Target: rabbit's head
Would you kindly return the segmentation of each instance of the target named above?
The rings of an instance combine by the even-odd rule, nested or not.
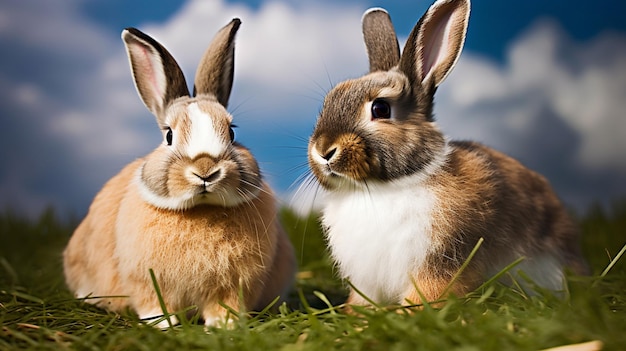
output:
[[[437,88],[449,73],[459,58],[464,42],[469,16],[469,0],[439,0],[429,8],[410,33],[405,47],[401,56],[395,32],[387,11],[377,8],[367,11],[362,18],[363,32],[370,64],[370,72],[365,76],[340,83],[327,94],[319,117],[309,143],[309,163],[315,176],[325,188],[333,190],[361,188],[377,182],[390,182],[414,175],[427,174],[434,164],[443,162],[447,151],[446,139],[435,125],[432,112],[434,95]]]
[[[261,176],[257,162],[249,151],[234,140],[232,117],[226,109],[233,82],[235,35],[240,25],[240,20],[235,19],[218,32],[200,62],[194,82],[194,93],[190,95],[185,79],[178,64],[165,48],[149,36],[134,28],[123,30],[122,37],[125,44],[137,90],[147,108],[154,114],[163,135],[163,142],[150,154],[146,157],[136,179],[144,199],[156,207],[173,210],[181,210],[204,204],[229,207],[238,205],[256,197],[261,187]]]

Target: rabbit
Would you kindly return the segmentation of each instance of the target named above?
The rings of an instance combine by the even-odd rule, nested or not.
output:
[[[277,202],[270,187],[263,180],[257,162],[249,150],[234,140],[232,117],[226,109],[233,82],[235,36],[241,22],[237,17],[218,32],[201,60],[194,82],[194,93],[190,95],[181,69],[169,52],[151,37],[134,28],[126,28],[122,34],[136,88],[144,104],[155,116],[164,141],[150,154],[129,164],[105,184],[93,201],[86,216],[74,232],[64,252],[64,273],[68,287],[79,298],[110,311],[134,310],[141,319],[155,321],[163,314],[149,271],[153,270],[167,310],[172,313],[194,305],[206,326],[221,326],[231,321],[221,302],[233,308],[260,309],[288,291],[294,279],[296,269],[293,248],[277,217]],[[155,326],[163,328],[179,322],[173,315],[170,321],[163,319]]]
[[[374,8],[367,11],[362,18],[363,34],[369,60],[369,73],[359,78],[342,81],[328,92],[308,143],[308,162],[313,175],[324,191],[326,198],[321,210],[321,221],[332,257],[341,276],[352,284],[346,305],[419,305],[444,299],[450,293],[461,297],[520,257],[526,257],[516,269],[521,269],[539,285],[555,290],[563,289],[565,268],[581,275],[587,272],[587,265],[581,255],[577,228],[545,178],[504,154],[475,142],[449,140],[438,128],[433,117],[433,95],[459,59],[467,30],[470,8],[469,0],[437,0],[427,11],[414,27],[401,54],[390,16],[384,9]],[[478,243],[482,237],[484,241],[458,279],[453,279]]]

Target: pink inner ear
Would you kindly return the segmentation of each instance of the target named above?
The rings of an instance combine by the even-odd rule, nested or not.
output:
[[[156,96],[161,97],[161,98],[165,96],[165,76],[161,70],[155,70],[155,67],[162,67],[162,65],[160,57],[151,51],[143,47],[142,48],[142,54],[146,57],[150,64],[143,67],[149,80],[150,86],[154,92]]]
[[[449,47],[449,25],[452,14],[450,13],[442,17],[434,19],[432,20],[437,21],[436,25],[424,25],[429,29],[423,33],[423,34],[422,65],[422,81],[425,81],[432,73],[436,66],[440,64],[449,55],[448,51]]]
[[[145,59],[148,64],[144,66],[146,70],[147,79],[150,85],[150,87],[153,91],[155,96],[162,100],[165,98],[165,86],[166,84],[165,73],[162,68],[163,64],[161,61],[161,57],[154,51],[144,47],[142,47],[142,54],[144,55]]]
[[[131,49],[134,53],[136,77],[138,87],[146,105],[149,105],[153,112],[157,111],[161,106],[165,97],[166,89],[166,77],[163,68],[163,64],[159,54],[152,49],[140,43],[136,43]]]

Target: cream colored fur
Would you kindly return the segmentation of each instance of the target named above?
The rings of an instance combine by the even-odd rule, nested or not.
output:
[[[263,308],[277,297],[284,297],[293,282],[295,263],[293,249],[278,220],[274,194],[263,180],[257,163],[249,150],[233,140],[231,116],[226,110],[233,74],[234,37],[241,21],[236,19],[219,31],[200,64],[195,81],[198,96],[190,96],[181,69],[168,52],[152,38],[133,28],[125,29],[123,35],[137,89],[145,105],[155,116],[165,140],[150,154],[131,163],[105,184],[94,200],[86,216],[72,236],[64,252],[64,271],[68,287],[79,298],[111,311],[132,310],[148,322],[157,320],[163,313],[150,273],[154,272],[167,312],[175,313],[194,306],[207,325],[220,325],[227,322],[227,309],[220,305],[249,310]],[[169,323],[164,320],[156,325],[165,328]],[[179,318],[173,316],[169,322],[176,324]]]

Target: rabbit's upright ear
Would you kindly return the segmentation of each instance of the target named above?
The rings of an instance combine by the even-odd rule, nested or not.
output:
[[[169,102],[181,96],[188,96],[189,92],[182,71],[176,61],[166,49],[151,37],[134,28],[127,28],[122,33],[122,38],[125,44],[134,79],[135,85],[145,105],[158,119],[162,118],[163,111]]]
[[[437,0],[428,10],[414,27],[407,40],[400,62],[400,70],[408,76],[413,85],[424,85],[436,87],[445,79],[456,63],[461,53],[465,38],[469,19],[470,5],[470,0]]]
[[[370,66],[370,72],[381,71],[387,71],[397,65],[400,59],[400,50],[396,34],[388,12],[381,8],[371,8],[364,13],[362,20],[362,29]]]
[[[214,95],[220,104],[227,108],[228,102],[232,87],[234,70],[234,42],[236,33],[240,27],[241,21],[236,18],[218,32],[202,58],[195,76],[193,95],[200,94],[207,94]]]

